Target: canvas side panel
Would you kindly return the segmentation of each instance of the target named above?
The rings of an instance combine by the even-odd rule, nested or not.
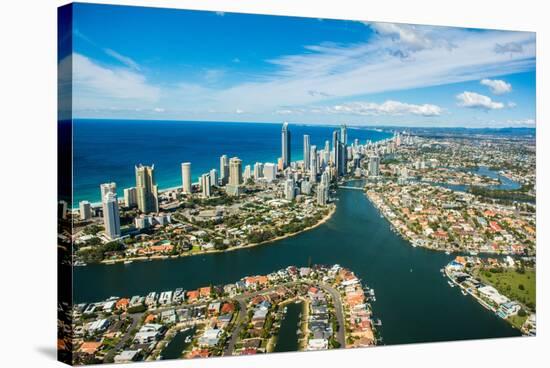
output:
[[[58,8],[58,179],[58,238],[57,243],[58,263],[57,267],[58,273],[58,282],[57,286],[58,294],[58,335],[57,342],[58,360],[69,365],[73,364],[73,334],[72,307],[73,303],[72,282],[72,221],[71,211],[73,207],[72,192],[72,129],[72,40],[73,6],[69,4]]]

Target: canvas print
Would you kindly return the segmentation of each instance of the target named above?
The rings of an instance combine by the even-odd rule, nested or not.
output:
[[[536,195],[535,34],[530,32],[278,16],[75,3],[59,8],[58,233],[58,351],[61,362],[77,365],[234,356],[283,352],[362,348],[388,345],[536,335]]]

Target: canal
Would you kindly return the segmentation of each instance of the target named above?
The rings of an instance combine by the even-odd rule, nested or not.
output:
[[[316,264],[339,264],[354,271],[368,287],[375,288],[377,301],[372,304],[375,316],[384,322],[380,329],[384,344],[393,344],[519,336],[519,332],[468,297],[464,296],[455,288],[450,288],[440,271],[454,256],[421,248],[415,248],[391,231],[389,223],[381,217],[362,191],[341,189],[337,193],[337,209],[331,219],[324,224],[310,231],[271,244],[230,252],[157,261],[110,265],[92,265],[74,268],[74,298],[76,303],[102,300],[110,296],[121,296],[144,295],[150,291],[172,290],[180,287],[191,289],[206,285],[232,283],[247,275],[265,274],[291,265],[306,266],[309,259]]]
[[[303,307],[302,303],[291,303],[286,306],[286,313],[281,325],[278,336],[278,339],[275,347],[274,352],[281,352],[298,351],[298,336],[297,332],[299,328],[300,314]]]
[[[183,352],[190,344],[195,331],[195,327],[192,327],[179,331],[178,331],[171,341],[166,345],[161,354],[161,359],[177,359],[182,357]]]

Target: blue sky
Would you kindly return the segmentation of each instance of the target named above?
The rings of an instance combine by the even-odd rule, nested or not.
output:
[[[472,127],[535,126],[535,33],[289,17],[86,4],[76,4],[74,8],[73,51],[60,60],[60,76],[67,75],[72,60],[73,117],[95,118],[160,119],[272,122],[289,122],[367,125],[463,126]]]

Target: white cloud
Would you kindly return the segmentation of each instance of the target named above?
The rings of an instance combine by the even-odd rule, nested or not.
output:
[[[442,112],[441,107],[431,104],[416,105],[392,100],[388,100],[381,104],[370,102],[354,102],[332,106],[326,110],[329,112],[338,114],[371,115],[389,115],[396,116],[409,114],[414,115],[418,115],[427,117],[432,116],[439,116]]]
[[[241,114],[245,112],[244,110],[240,109],[236,109],[235,112],[237,114]]]
[[[511,101],[507,103],[507,107],[512,108],[516,107],[518,105],[514,102]]]
[[[494,80],[485,78],[480,81],[480,84],[489,87],[490,91],[493,93],[498,95],[508,93],[512,91],[512,85],[502,80]]]
[[[371,94],[449,84],[533,70],[535,66],[535,37],[533,33],[498,31],[473,31],[456,28],[377,24],[368,24],[376,28],[377,33],[366,42],[351,44],[324,43],[315,45],[306,45],[301,53],[284,55],[265,61],[271,64],[268,72],[241,73],[239,82],[218,71],[205,71],[200,82],[191,83],[189,79],[180,78],[180,82],[168,83],[160,87],[151,84],[142,74],[131,68],[114,68],[101,65],[81,55],[80,64],[85,64],[88,71],[80,76],[82,87],[74,94],[75,100],[86,99],[87,105],[96,108],[108,106],[153,108],[160,105],[171,111],[191,111],[207,114],[210,109],[234,114],[237,107],[248,114],[280,114],[294,106],[307,107],[316,113],[327,112],[314,106],[334,104],[349,99],[360,100]],[[427,107],[414,109],[402,107],[402,114],[433,116],[442,113]],[[509,54],[495,52],[495,44],[503,45],[514,43],[521,45],[522,52]],[[146,101],[141,104],[128,106],[128,99]],[[95,67],[99,73],[89,71]]]
[[[340,104],[327,106],[299,107],[294,108],[292,107],[276,110],[275,113],[279,115],[304,114],[341,114],[363,116],[393,116],[412,115],[428,117],[437,116],[441,115],[443,111],[441,107],[431,104],[411,104],[393,100],[388,100],[382,103],[359,101]]]
[[[137,71],[141,71],[139,64],[129,57],[122,55],[119,53],[111,49],[107,48],[103,50],[105,51],[105,53],[119,61],[128,67]]]
[[[374,30],[382,37],[389,37],[393,42],[394,46],[399,46],[394,55],[402,57],[407,57],[409,52],[414,52],[437,47],[444,47],[451,50],[454,46],[452,40],[454,32],[448,32],[452,29],[439,27],[425,26],[420,26],[408,24],[390,23],[374,22],[372,23],[364,22]]]
[[[497,53],[506,53],[504,54],[511,53],[509,54],[517,53],[521,53],[523,52],[523,48],[522,43],[518,42],[506,42],[504,43],[496,43],[494,47],[494,51]]]
[[[73,107],[75,110],[84,109],[91,109],[130,108],[143,107],[143,104],[148,104],[153,103],[159,100],[161,92],[160,88],[150,84],[143,75],[128,68],[115,68],[100,65],[89,58],[75,52],[72,56],[72,69]]]
[[[486,110],[495,110],[504,108],[504,104],[500,102],[493,101],[490,97],[486,96],[473,92],[466,91],[462,93],[457,95],[458,105],[462,107],[471,108],[481,109]]]
[[[156,107],[152,110],[155,112],[160,113],[165,112],[165,109],[164,108]]]
[[[485,33],[462,31],[459,38],[454,33],[460,31],[452,30],[452,42],[455,47],[433,47],[415,51],[414,58],[409,58],[407,62],[387,52],[387,46],[392,44],[391,40],[381,38],[368,43],[349,45],[326,44],[305,46],[306,53],[282,56],[268,61],[278,68],[275,73],[251,76],[250,81],[237,84],[225,89],[217,90],[205,97],[227,110],[238,104],[248,111],[262,112],[279,110],[284,106],[299,106],[323,102],[330,99],[354,97],[369,94],[446,84],[479,79],[489,76],[520,72],[534,68],[534,37],[530,34],[522,33],[489,31]],[[507,55],[495,54],[493,50],[494,44],[506,40],[518,40],[527,41],[524,54],[511,57]],[[416,42],[413,37],[410,42],[420,45],[425,45],[420,41]],[[446,32],[444,28],[440,33],[444,36]]]

